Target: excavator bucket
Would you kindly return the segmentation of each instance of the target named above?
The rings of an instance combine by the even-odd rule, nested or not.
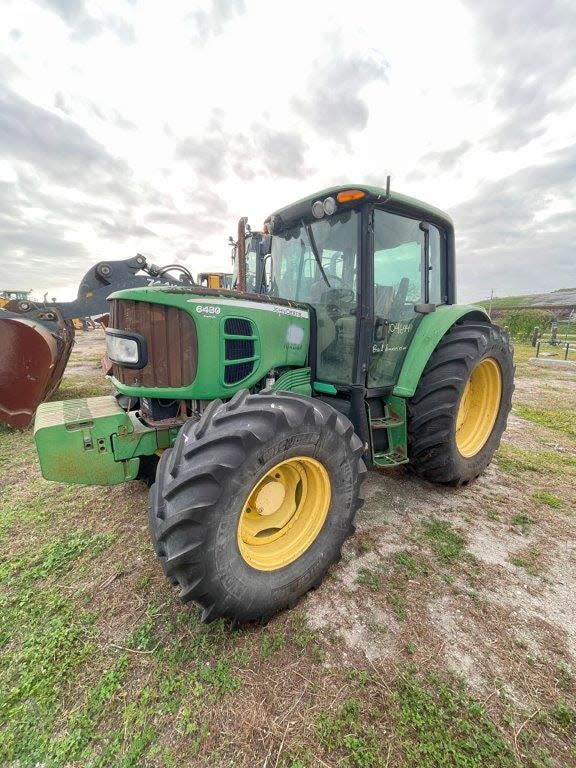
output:
[[[6,422],[10,426],[23,429],[31,423],[36,409],[41,402],[49,398],[60,382],[71,352],[74,338],[74,328],[71,322],[63,320],[61,316],[57,318],[54,329],[50,330],[34,319],[30,319],[4,309],[0,309],[0,359],[2,363],[0,370],[0,421]]]

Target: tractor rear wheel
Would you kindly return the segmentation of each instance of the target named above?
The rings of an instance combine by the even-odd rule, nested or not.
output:
[[[511,399],[514,387],[513,352],[507,337],[501,329],[486,321],[465,321],[452,327],[444,336],[429,359],[415,393],[408,404],[408,443],[409,467],[418,475],[433,482],[460,485],[473,479],[483,472],[490,462],[500,442],[511,406]]]
[[[226,403],[216,400],[208,406],[199,422],[188,422],[182,429],[173,448],[164,452],[158,466],[156,482],[150,491],[149,516],[151,534],[157,554],[168,578],[180,586],[183,601],[194,600],[204,608],[203,621],[224,617],[236,625],[255,619],[264,620],[279,610],[294,604],[303,594],[320,583],[328,567],[339,558],[343,542],[354,530],[353,519],[362,502],[360,487],[366,470],[362,460],[363,446],[346,417],[319,400],[285,392],[252,395],[243,390]]]

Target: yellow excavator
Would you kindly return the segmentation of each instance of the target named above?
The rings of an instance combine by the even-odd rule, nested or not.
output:
[[[0,290],[0,308],[6,306],[9,302],[14,300],[23,301],[27,301],[32,291],[6,290]]]

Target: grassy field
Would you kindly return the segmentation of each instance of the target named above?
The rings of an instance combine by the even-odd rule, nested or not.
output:
[[[550,292],[539,294],[530,294],[499,297],[495,296],[474,302],[483,306],[489,306],[491,302],[492,308],[526,307],[533,304],[544,305],[548,305],[553,309],[554,305],[570,305],[575,302],[576,288],[566,288]]]
[[[409,477],[404,471],[369,473],[366,507],[358,514],[358,530],[324,584],[293,609],[262,625],[232,632],[220,622],[202,626],[195,606],[183,606],[156,564],[145,525],[146,489],[138,483],[112,488],[85,488],[46,483],[38,472],[31,434],[0,428],[0,535],[2,542],[0,561],[0,765],[14,768],[223,766],[385,768],[558,768],[576,764],[576,701],[575,697],[576,593],[576,374],[531,367],[529,347],[518,347],[515,405],[506,436],[493,467],[472,486],[458,490],[438,488]],[[82,333],[58,399],[107,392],[93,355],[97,337]]]
[[[571,311],[565,307],[576,306],[576,289],[564,289],[545,294],[496,297],[475,302],[487,311],[491,310],[493,319],[500,325],[507,325],[513,338],[522,343],[530,342],[535,327],[539,328],[541,334],[546,336],[550,333],[552,321],[562,320],[558,329],[558,338],[564,339],[567,333],[567,338],[571,343],[576,343],[576,322],[566,322]],[[530,308],[534,304],[538,305],[538,309]],[[563,305],[559,310],[558,305]]]

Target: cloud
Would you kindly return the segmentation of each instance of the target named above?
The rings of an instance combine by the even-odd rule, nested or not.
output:
[[[113,240],[117,243],[121,243],[126,240],[133,237],[142,239],[151,238],[158,238],[157,234],[149,228],[134,222],[132,215],[122,214],[120,215],[112,215],[104,219],[96,219],[93,223],[96,233],[104,237]]]
[[[484,183],[476,197],[461,204],[451,211],[455,224],[458,240],[459,282],[465,286],[465,293],[472,298],[479,298],[489,294],[491,287],[500,294],[528,292],[536,287],[547,290],[563,285],[576,284],[576,219],[572,212],[572,202],[576,195],[576,145],[551,153],[544,164],[525,168],[503,179]],[[551,205],[561,203],[570,207],[570,213],[560,212],[546,216],[546,209]]]
[[[265,174],[270,177],[303,178],[308,174],[305,165],[305,153],[308,147],[298,133],[284,130],[275,130],[264,124],[255,124],[242,133],[229,132],[224,128],[223,113],[214,109],[203,136],[188,137],[179,142],[175,151],[177,159],[186,161],[192,166],[200,181],[220,182],[230,171],[243,180],[250,180],[258,174]]]
[[[67,24],[71,26],[83,20],[88,14],[86,13],[84,0],[39,0],[40,4],[48,8],[62,18]]]
[[[7,56],[0,53],[0,83],[8,83],[13,79],[19,74],[19,70],[12,60],[10,60]]]
[[[369,115],[369,107],[361,95],[362,88],[373,82],[387,82],[388,63],[380,56],[359,53],[336,57],[331,49],[330,57],[317,61],[311,68],[312,72],[307,87],[302,90],[309,95],[305,97],[297,96],[293,97],[292,102],[295,111],[300,115],[321,135],[328,136],[346,146],[351,131],[362,131],[366,126]]]
[[[27,206],[17,183],[13,182],[0,182],[0,252],[3,256],[0,260],[0,283],[15,287],[19,284],[25,288],[32,286],[40,287],[54,283],[54,276],[60,268],[63,272],[81,275],[87,270],[87,252],[83,245],[68,237],[66,227],[39,217],[37,210]]]
[[[152,225],[156,224],[165,225],[181,230],[186,233],[194,233],[195,238],[199,235],[208,235],[219,228],[222,220],[228,216],[227,204],[216,195],[212,196],[208,192],[208,199],[204,200],[204,192],[199,190],[194,201],[195,207],[182,210],[176,207],[155,209],[147,213],[145,217],[145,222]],[[212,199],[216,207],[209,205]]]
[[[80,186],[120,175],[129,175],[128,167],[123,162],[113,157],[79,125],[28,101],[0,84],[0,155],[27,164],[59,185]]]
[[[419,164],[424,163],[428,165],[433,166],[440,171],[452,171],[456,167],[463,156],[469,151],[472,146],[471,141],[463,141],[458,145],[449,149],[439,151],[429,152],[420,159]]]
[[[54,99],[54,108],[57,109],[67,115],[69,115],[70,111],[66,103],[65,96],[60,92],[56,92]]]
[[[429,152],[422,156],[417,162],[415,168],[406,175],[407,182],[420,181],[427,178],[432,174],[450,173],[456,170],[460,161],[468,152],[472,146],[471,142],[465,140],[456,146],[443,150]]]
[[[544,132],[546,118],[552,113],[572,105],[574,99],[560,89],[574,73],[576,42],[576,4],[559,0],[526,0],[520,3],[501,2],[501,0],[465,0],[477,22],[478,54],[485,70],[486,92],[492,96],[503,118],[499,126],[493,131],[489,141],[490,148],[506,150],[519,148]]]
[[[299,134],[283,131],[272,130],[266,126],[260,126],[255,128],[255,142],[259,155],[270,175],[288,178],[304,178],[307,174],[305,163],[305,153],[308,147]]]
[[[121,17],[113,14],[106,14],[100,20],[87,12],[85,0],[36,0],[37,4],[56,14],[71,30],[72,38],[79,41],[83,41],[107,31],[111,31],[124,43],[128,45],[135,43],[135,37],[133,29],[129,23]]]
[[[187,137],[176,147],[176,157],[189,163],[200,178],[212,178],[216,183],[224,178],[224,171],[228,150],[228,139],[223,135],[216,135],[205,138]]]
[[[194,37],[194,43],[200,43],[205,42],[212,37],[218,36],[222,34],[226,26],[235,16],[243,14],[246,10],[244,0],[211,0],[206,10],[202,9],[191,13],[188,18],[191,18],[195,24],[196,30]]]

